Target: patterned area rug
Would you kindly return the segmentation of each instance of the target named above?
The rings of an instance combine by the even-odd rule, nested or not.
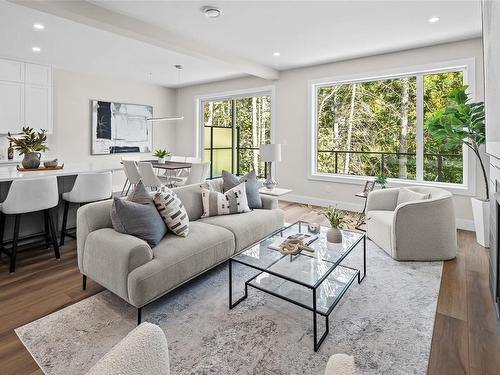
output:
[[[367,276],[361,284],[354,283],[330,316],[330,333],[317,353],[313,351],[312,313],[308,311],[249,287],[249,297],[232,310],[228,309],[228,276],[227,265],[220,266],[143,309],[143,319],[158,325],[165,331],[169,344],[172,374],[323,374],[329,356],[336,353],[346,353],[354,356],[360,374],[426,374],[443,262],[396,262],[371,242],[367,241]],[[105,291],[15,330],[45,374],[83,374],[136,325],[136,310],[110,292]],[[348,260],[349,266],[359,267],[362,259],[362,245],[358,245]],[[241,286],[248,275],[249,270],[238,267],[235,271],[235,286]]]

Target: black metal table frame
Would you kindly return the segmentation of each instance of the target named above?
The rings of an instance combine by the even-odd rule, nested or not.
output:
[[[232,256],[229,260],[229,309],[232,309],[248,297],[248,286],[252,287],[313,312],[313,329],[314,349],[315,353],[319,348],[329,333],[329,316],[349,288],[356,277],[359,285],[366,275],[366,234],[360,233],[362,236],[335,262],[322,259],[320,260],[335,264],[331,269],[327,272],[312,286],[308,284],[271,271],[269,268],[287,256],[285,255],[277,259],[265,268],[252,265],[236,260]],[[311,290],[313,300],[312,307],[276,293],[254,285],[250,283],[263,272],[280,278],[304,287]],[[331,273],[340,265],[343,267],[356,271],[333,302],[326,312],[317,311],[316,290]],[[233,303],[232,292],[232,261],[254,269],[261,271],[257,274],[245,282],[244,295]],[[359,270],[340,264],[357,246],[363,240],[363,277]],[[325,331],[318,341],[317,313],[325,318]],[[263,239],[255,244],[248,247],[234,256],[236,256],[263,241]],[[295,223],[274,233],[271,236],[284,231]],[[302,253],[297,255],[308,256],[314,258],[312,255]]]

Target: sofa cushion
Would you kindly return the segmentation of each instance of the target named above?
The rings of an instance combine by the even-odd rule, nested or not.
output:
[[[225,215],[248,212],[250,211],[247,199],[245,182],[244,182],[224,193],[202,189],[203,218],[211,216]]]
[[[216,216],[200,219],[200,222],[219,226],[229,230],[235,235],[236,247],[235,252],[240,251],[254,243],[257,242],[273,232],[284,226],[284,212],[279,209],[271,210],[257,209],[250,212],[233,215]]]
[[[115,197],[112,208],[111,216],[113,227],[116,231],[134,236],[144,240],[152,247],[156,246],[166,233],[167,229],[165,224],[153,203],[143,204],[133,202]]]
[[[186,281],[194,277],[226,259],[233,254],[235,245],[233,233],[223,228],[195,221],[190,223],[190,232],[188,237],[181,237],[168,233],[157,246],[153,249],[154,257],[151,261],[133,270],[128,277],[128,290],[129,300],[134,306],[139,307],[171,290]]]
[[[158,192],[154,197],[154,203],[160,215],[170,231],[179,236],[187,237],[189,230],[189,219],[186,210],[181,201],[172,190],[167,189],[167,190]]]
[[[404,203],[422,200],[429,199],[431,194],[427,193],[422,193],[411,190],[407,188],[401,188],[398,194],[397,205],[399,205]]]
[[[246,193],[247,197],[248,205],[250,209],[258,209],[262,208],[262,203],[260,195],[259,190],[262,186],[257,177],[255,170],[251,171],[245,175],[239,178],[231,173],[227,171],[223,170],[222,173],[223,184],[223,188],[224,192],[225,192],[233,188],[239,184],[245,182]]]
[[[394,211],[380,210],[374,210],[367,212],[366,218],[367,236],[375,243],[390,255],[393,256],[393,240],[392,236],[394,216]]]
[[[200,185],[195,184],[191,185],[187,185],[172,189],[176,194],[183,204],[187,212],[190,221],[198,220],[201,216],[203,212],[202,199],[201,194],[201,190]]]

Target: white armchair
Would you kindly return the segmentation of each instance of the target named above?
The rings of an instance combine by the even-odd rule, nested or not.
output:
[[[399,188],[383,189],[370,192],[367,199],[366,216],[367,236],[393,258],[397,260],[411,260],[422,261],[445,260],[456,257],[457,249],[457,237],[453,202],[451,193],[443,189],[428,187],[412,187],[408,190],[418,193],[430,194],[430,198],[398,204]]]

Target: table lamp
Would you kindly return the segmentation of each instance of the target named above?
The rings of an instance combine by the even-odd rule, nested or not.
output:
[[[277,183],[272,176],[272,162],[277,162],[281,161],[281,144],[260,144],[260,156],[262,161],[269,163],[268,175],[266,181],[265,179],[264,186],[268,189],[272,189],[276,187]]]

